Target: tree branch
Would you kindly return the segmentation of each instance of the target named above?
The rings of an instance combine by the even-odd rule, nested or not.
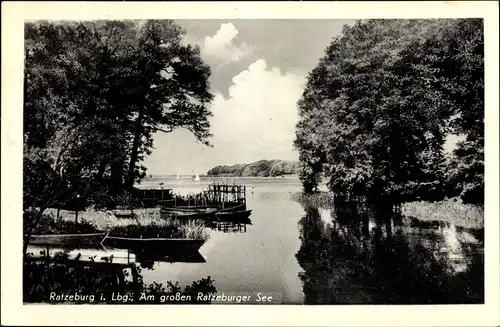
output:
[[[173,128],[171,127],[165,130],[166,129],[156,128],[158,127],[153,127],[151,128],[155,131],[160,131],[165,133],[169,133],[173,131]]]

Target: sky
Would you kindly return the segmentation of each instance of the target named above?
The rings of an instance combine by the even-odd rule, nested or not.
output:
[[[344,25],[354,25],[354,20],[179,20],[175,22],[186,31],[184,43],[198,45],[204,62],[211,67],[210,86],[214,99],[208,107],[214,116],[210,118],[212,136],[209,140],[213,147],[208,147],[196,141],[195,137],[187,130],[179,129],[167,134],[159,132],[154,137],[154,150],[144,161],[149,174],[205,174],[209,169],[219,165],[231,165],[239,163],[248,163],[264,159],[298,160],[298,154],[293,148],[295,126],[298,121],[297,103],[303,91],[308,73],[316,66],[333,38],[340,34]],[[459,136],[449,136],[443,148],[450,152],[457,141],[464,138]]]
[[[298,160],[298,154],[293,148],[294,133],[298,117],[296,104],[302,93],[308,73],[317,65],[326,48],[334,37],[340,34],[345,24],[354,24],[353,20],[178,20],[175,22],[186,31],[185,43],[199,45],[202,59],[211,67],[210,86],[214,99],[208,107],[213,115],[210,120],[213,137],[209,140],[213,147],[208,147],[196,141],[195,137],[188,131],[179,129],[167,134],[159,132],[154,136],[154,148],[152,154],[144,159],[144,164],[148,169],[148,174],[203,174],[216,165],[230,165],[238,163],[248,163],[263,159]]]

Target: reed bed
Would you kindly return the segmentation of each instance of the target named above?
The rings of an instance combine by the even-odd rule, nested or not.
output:
[[[320,192],[312,194],[306,194],[299,192],[292,195],[292,199],[297,202],[302,204],[305,206],[309,206],[318,208],[333,209],[334,207],[334,198],[332,193],[328,192]]]
[[[85,211],[82,219],[86,224],[90,224],[103,231],[109,231],[110,235],[126,237],[131,237],[154,238],[158,237],[163,238],[182,238],[203,239],[205,240],[209,238],[209,231],[202,222],[191,221],[187,222],[182,221],[169,217],[162,216],[159,209],[141,209],[133,209],[134,216],[129,218],[122,218],[118,217],[111,211],[106,212],[89,210]],[[116,212],[127,214],[132,212],[129,210],[121,210]],[[66,219],[74,219],[69,215]]]
[[[412,217],[426,221],[432,220],[437,221],[445,221],[461,227],[479,229],[484,227],[484,207],[468,204],[464,204],[458,197],[437,202],[426,202],[422,201],[416,202],[411,202],[403,204],[402,209],[403,214],[408,217]]]

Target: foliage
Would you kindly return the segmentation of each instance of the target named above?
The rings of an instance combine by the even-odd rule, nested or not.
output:
[[[199,141],[206,143],[210,136],[207,105],[213,97],[208,91],[209,68],[201,61],[198,48],[182,44],[183,31],[171,21],[98,21],[100,22],[57,23],[47,22],[27,23],[25,27],[25,72],[24,105],[25,180],[27,199],[32,201],[31,197],[42,197],[40,187],[32,187],[40,176],[44,176],[48,184],[56,175],[62,180],[81,185],[84,190],[90,190],[96,183],[111,189],[111,193],[116,193],[116,185],[131,185],[145,174],[139,162],[151,151],[153,134],[159,131],[168,132],[180,127],[190,130]]]
[[[212,176],[248,176],[271,177],[294,174],[297,172],[298,163],[297,162],[282,160],[261,160],[248,164],[237,164],[229,166],[225,165],[214,167],[207,172],[207,175]]]
[[[48,215],[44,214],[37,225],[32,232],[35,234],[68,234],[91,233],[101,232],[95,223],[81,219],[79,219],[77,223],[74,221],[63,219],[61,216],[57,219]],[[37,213],[33,213],[29,212],[24,214],[25,225],[24,223],[25,233],[28,233],[27,227],[29,226],[28,222],[33,221],[34,218],[31,216]]]
[[[333,224],[326,225],[317,208],[305,206],[306,215],[299,221],[301,246],[296,255],[298,262],[304,271],[299,276],[303,284],[305,304],[419,304],[484,303],[484,262],[481,255],[472,255],[464,260],[468,267],[463,271],[456,271],[452,268],[454,260],[446,257],[448,252],[441,255],[433,246],[436,241],[434,231],[429,230],[424,233],[418,233],[406,222],[390,221],[358,210],[362,205],[354,205],[353,208],[337,207],[331,213]]]
[[[193,283],[182,289],[177,282],[167,281],[165,285],[159,283],[145,284],[139,271],[136,282],[129,280],[130,274],[129,269],[117,269],[110,266],[92,267],[71,262],[62,256],[53,262],[42,262],[31,261],[25,262],[23,269],[23,301],[34,303],[56,303],[49,298],[52,291],[58,294],[77,294],[81,296],[94,296],[94,302],[89,302],[88,297],[82,301],[74,301],[69,303],[101,304],[106,303],[111,304],[161,304],[161,296],[175,295],[178,293],[185,296],[191,295],[191,302],[169,301],[164,304],[182,303],[187,304],[198,304],[196,293],[201,292],[207,295],[213,294],[217,292],[213,279],[209,276]],[[129,297],[127,302],[117,301],[116,294]],[[144,300],[148,296],[153,296],[153,300]],[[114,292],[115,299],[111,298]],[[211,302],[201,301],[206,304]],[[123,280],[119,284],[117,280]]]
[[[443,149],[444,140],[448,133],[466,133],[468,138],[479,139],[483,136],[482,117],[483,108],[482,79],[482,36],[480,20],[367,20],[344,28],[342,35],[332,41],[318,65],[309,75],[303,95],[298,104],[300,120],[297,126],[295,146],[300,152],[301,170],[299,174],[306,192],[315,190],[317,183],[317,174],[323,172],[329,180],[328,185],[337,198],[349,199],[358,196],[366,196],[375,202],[388,202],[396,204],[418,198],[437,201],[445,196],[447,161]],[[473,183],[478,188],[482,175],[476,173],[482,165],[481,147],[476,147],[472,159],[460,150],[465,147],[459,144],[456,154],[462,164],[457,170],[463,173],[467,170],[469,179],[462,187],[464,194]],[[460,71],[464,71],[465,79],[458,75]]]
[[[142,21],[40,22],[25,24],[24,129],[24,210],[39,208],[39,213],[30,224],[34,228],[47,207],[82,204],[83,200],[94,197],[96,202],[106,206],[110,197],[120,196],[146,173],[140,163],[153,147],[153,136],[157,131],[169,132],[177,128],[186,128],[200,141],[208,145],[210,113],[206,107],[213,97],[208,91],[210,70],[201,60],[198,47],[182,44],[184,32],[171,21]]]

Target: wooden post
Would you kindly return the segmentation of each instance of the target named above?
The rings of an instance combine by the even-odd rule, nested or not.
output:
[[[79,224],[78,223],[78,209],[76,209],[75,214],[75,223]]]
[[[60,209],[58,206],[56,216],[56,220],[59,219],[60,213]]]

